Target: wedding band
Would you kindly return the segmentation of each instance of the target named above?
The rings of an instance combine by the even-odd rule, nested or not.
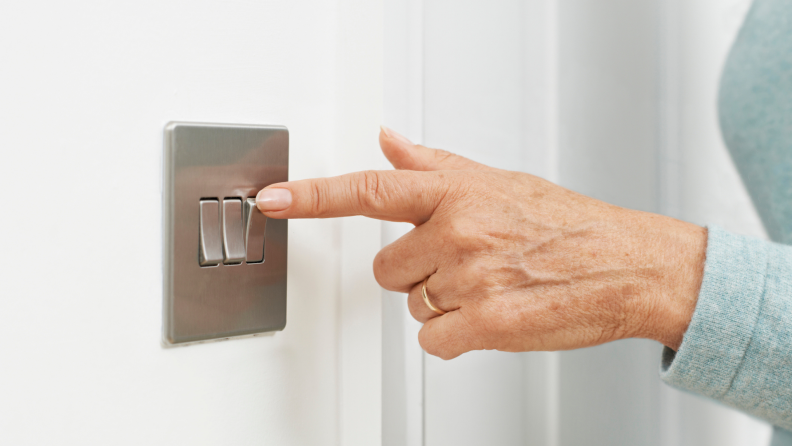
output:
[[[446,311],[444,311],[434,306],[430,301],[427,294],[427,290],[426,286],[428,279],[428,278],[424,280],[422,287],[422,296],[423,300],[428,307],[437,314],[442,315],[446,313]]]

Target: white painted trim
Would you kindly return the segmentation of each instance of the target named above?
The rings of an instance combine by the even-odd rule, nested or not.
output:
[[[558,0],[546,0],[546,12],[547,34],[546,49],[547,58],[546,69],[547,89],[548,93],[546,98],[548,119],[547,126],[547,170],[546,179],[553,182],[558,182],[560,178],[559,165],[559,88],[558,84],[559,74],[559,61]],[[549,352],[547,356],[545,377],[547,389],[546,399],[547,423],[546,446],[559,446],[560,399],[559,368],[560,357],[558,352]]]
[[[681,212],[681,180],[679,168],[682,161],[680,150],[680,81],[681,77],[680,66],[680,22],[682,18],[678,0],[668,0],[660,3],[659,46],[658,50],[659,56],[660,81],[659,90],[659,119],[658,170],[658,211],[666,215],[679,216]]]
[[[559,61],[558,0],[545,0],[546,16],[545,15],[546,31],[546,76],[547,88],[546,103],[548,119],[547,124],[547,148],[546,179],[556,183],[559,179],[559,116],[558,97]]]
[[[525,85],[526,105],[538,98],[543,102],[544,115],[540,117],[541,124],[526,122],[525,150],[535,152],[528,156],[522,170],[536,174],[552,182],[559,182],[559,142],[558,73],[559,67],[558,0],[544,0],[536,3],[525,3],[524,12],[525,28],[534,27],[534,31],[524,34],[526,80],[535,84]],[[524,354],[524,415],[525,419],[523,438],[526,443],[545,446],[557,446],[559,441],[559,354],[554,352]],[[544,70],[537,76],[531,76],[531,70],[535,68],[537,59]],[[536,119],[536,116],[526,115],[526,119]],[[541,42],[536,46],[535,41]]]
[[[424,140],[424,7],[423,0],[408,0],[406,3],[408,7],[407,39],[408,43],[408,74],[409,78],[407,95],[409,99],[407,110],[408,125],[406,129],[407,137],[417,144],[422,144]]]
[[[658,47],[659,58],[658,67],[660,71],[658,91],[659,113],[657,159],[657,170],[658,210],[661,214],[678,217],[681,215],[681,178],[679,168],[682,161],[680,151],[680,81],[681,77],[680,66],[680,26],[681,14],[679,0],[668,0],[660,3],[660,11]],[[678,392],[661,384],[660,393],[660,446],[675,446],[680,444],[681,439],[679,418],[680,404]]]
[[[382,445],[387,446],[422,446],[424,442],[424,353],[417,341],[417,334],[422,325],[411,317],[406,305],[406,294],[382,291],[383,305],[382,321],[383,333],[382,337],[383,349]],[[416,143],[423,143],[424,111],[424,57],[423,0],[384,0],[384,35],[384,124],[403,134]],[[382,222],[382,246],[391,243],[411,229],[411,225],[387,222]],[[392,168],[383,159],[381,167],[386,170]]]
[[[343,446],[365,446],[382,444],[382,309],[381,290],[372,274],[372,262],[380,248],[381,222],[363,217],[352,217],[339,220],[340,270],[338,321],[339,369],[339,444]],[[384,16],[384,2],[367,0],[342,0],[338,2],[337,30],[339,42],[337,55],[336,94],[342,99],[336,112],[335,130],[337,153],[332,166],[336,174],[369,169],[380,161],[381,155],[369,149],[377,141],[378,127],[382,121],[384,75],[383,77],[384,37],[383,21],[371,19]]]

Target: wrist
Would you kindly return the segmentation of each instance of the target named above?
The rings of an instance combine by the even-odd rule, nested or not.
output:
[[[656,230],[652,237],[655,241],[648,251],[656,276],[648,288],[645,321],[641,337],[653,339],[676,351],[680,346],[694,313],[703,277],[707,243],[707,229],[700,226],[666,217],[657,216],[654,220]]]

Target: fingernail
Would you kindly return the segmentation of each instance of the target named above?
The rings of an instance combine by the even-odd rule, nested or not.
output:
[[[381,129],[386,136],[388,137],[407,144],[414,145],[411,141],[402,135],[395,131],[385,126],[381,126]]]
[[[265,188],[259,192],[256,198],[257,207],[261,212],[276,211],[280,211],[288,208],[292,202],[292,195],[289,189],[279,188]]]

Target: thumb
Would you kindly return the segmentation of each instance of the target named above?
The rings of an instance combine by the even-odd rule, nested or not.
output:
[[[495,170],[495,169],[444,150],[434,149],[414,144],[405,137],[382,125],[379,137],[380,145],[385,156],[394,167],[399,170],[431,171],[444,170]]]

